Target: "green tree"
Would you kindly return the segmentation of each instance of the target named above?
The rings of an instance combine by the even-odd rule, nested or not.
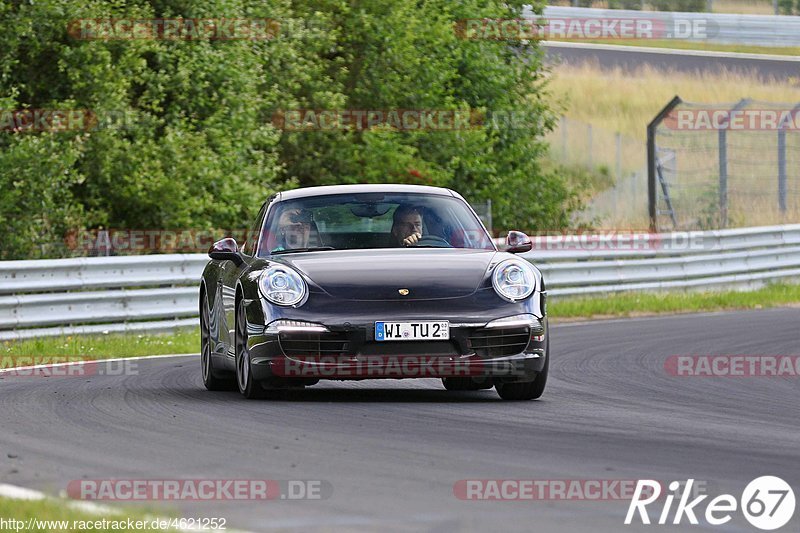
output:
[[[493,121],[485,127],[461,131],[390,131],[384,128],[366,131],[332,132],[284,132],[281,141],[281,161],[285,162],[287,175],[304,184],[355,182],[407,182],[449,186],[463,193],[471,202],[492,199],[495,228],[562,228],[567,222],[568,207],[573,197],[560,177],[543,173],[539,162],[547,147],[541,138],[554,120],[543,97],[541,51],[535,43],[491,40],[464,40],[454,29],[454,22],[465,19],[517,18],[522,15],[522,3],[435,0],[423,2],[400,0],[390,3],[377,0],[346,1],[328,0],[322,8],[318,1],[296,2],[296,16],[312,19],[319,9],[328,15],[316,19],[327,35],[336,36],[332,47],[324,50],[322,61],[331,91],[303,91],[284,106],[317,109],[424,109],[475,110],[488,114],[520,113],[533,118],[522,126],[505,121]],[[536,4],[533,8],[540,14],[542,5]]]
[[[0,259],[63,255],[63,235],[78,228],[242,228],[272,191],[303,185],[360,182],[410,182],[453,187],[475,202],[493,199],[495,228],[556,229],[567,224],[576,196],[561,176],[543,170],[539,163],[547,148],[542,136],[554,122],[545,95],[541,51],[534,42],[461,39],[453,24],[460,19],[520,18],[524,2],[421,0],[267,0],[138,0],[124,3],[116,0],[38,0],[31,2],[0,0],[0,94],[0,109],[90,110],[101,124],[87,130],[24,133],[0,130]],[[107,18],[268,18],[280,21],[280,33],[275,39],[251,41],[82,40],[68,34],[71,20]],[[524,115],[527,120],[488,120],[479,128],[455,131],[396,131],[389,128],[341,132],[293,132],[276,130],[270,119],[277,110],[306,109],[419,109],[476,112],[490,117]]]
[[[78,4],[67,0],[45,0],[34,2],[2,2],[2,49],[8,51],[0,65],[0,94],[8,94],[2,109],[89,109],[102,125],[89,131],[0,133],[0,150],[17,164],[0,167],[0,205],[11,207],[0,218],[0,231],[5,235],[17,227],[36,227],[25,234],[34,239],[25,243],[3,242],[2,253],[8,257],[27,256],[30,245],[61,241],[65,225],[135,228],[240,227],[259,207],[257,200],[280,188],[294,185],[283,178],[276,148],[279,135],[263,120],[265,111],[280,99],[274,81],[284,75],[280,63],[291,61],[299,40],[250,41],[78,40],[66,33],[70,21],[84,18],[169,17],[250,17],[291,18],[281,2],[259,3],[230,1],[182,2],[178,1],[138,2],[123,8],[120,3],[96,0]],[[51,203],[64,206],[72,214],[57,224],[41,226],[48,202],[39,207],[15,205],[15,182],[30,191],[46,189]],[[52,150],[51,159],[59,163],[56,173],[40,159],[45,146]]]

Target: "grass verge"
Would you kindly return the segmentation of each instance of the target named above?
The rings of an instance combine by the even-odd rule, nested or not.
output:
[[[771,284],[761,289],[745,292],[732,291],[710,292],[687,292],[645,293],[610,295],[604,298],[580,298],[555,300],[548,304],[549,316],[555,320],[562,319],[580,319],[630,317],[665,314],[757,309],[786,306],[800,303],[800,285],[790,284]]]
[[[19,500],[0,497],[0,518],[5,521],[3,530],[15,532],[29,531],[52,532],[79,532],[88,531],[105,532],[164,531],[170,529],[159,527],[166,524],[153,523],[157,519],[143,511],[126,512],[115,510],[107,514],[95,514],[76,509],[74,504],[79,502],[63,501],[49,498],[41,500]]]
[[[191,353],[200,353],[199,330],[189,328],[172,333],[162,334],[118,334],[38,338],[18,341],[7,341],[0,345],[0,359],[5,358],[21,357],[52,358],[57,360],[65,358],[87,360],[156,355]]]
[[[733,72],[717,73],[688,73],[663,71],[647,66],[631,71],[620,69],[603,69],[597,64],[588,63],[580,65],[562,65],[553,69],[549,77],[548,88],[551,99],[557,108],[563,109],[568,117],[590,123],[597,128],[611,132],[618,132],[627,137],[644,141],[646,137],[646,125],[677,93],[687,102],[714,104],[735,103],[746,97],[757,101],[790,104],[800,102],[800,74],[794,78],[766,82],[753,75]]]

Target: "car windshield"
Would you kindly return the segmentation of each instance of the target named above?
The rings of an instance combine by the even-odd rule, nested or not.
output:
[[[480,221],[463,200],[449,196],[420,193],[357,193],[316,196],[280,202],[270,210],[259,248],[259,256],[265,256],[296,251],[420,247],[481,249],[490,250],[495,249],[490,237]]]

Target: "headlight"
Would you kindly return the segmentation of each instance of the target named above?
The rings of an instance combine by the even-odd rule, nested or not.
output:
[[[305,299],[307,292],[307,288],[306,284],[300,275],[292,269],[281,265],[273,265],[264,270],[259,279],[259,286],[261,294],[268,300],[275,304],[285,306],[293,306],[299,304]]]
[[[536,287],[536,275],[532,266],[524,260],[516,259],[510,259],[500,263],[496,266],[492,275],[492,283],[494,288],[498,295],[510,302],[516,302],[524,299],[530,296],[534,291]]]

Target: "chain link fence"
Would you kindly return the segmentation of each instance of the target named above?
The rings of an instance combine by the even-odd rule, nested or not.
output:
[[[593,174],[597,180],[608,179],[606,184],[597,183],[598,187],[584,209],[575,215],[574,225],[588,224],[596,227],[617,228],[621,227],[642,229],[648,227],[646,146],[644,142],[576,119],[562,116],[556,127],[548,136],[550,159],[567,167],[583,169]]]
[[[665,110],[651,131],[654,151],[649,185],[655,188],[649,202],[650,214],[656,227],[663,230],[712,229],[790,223],[800,220],[800,104],[778,104],[745,99],[735,103],[710,105],[688,103],[676,98]]]

